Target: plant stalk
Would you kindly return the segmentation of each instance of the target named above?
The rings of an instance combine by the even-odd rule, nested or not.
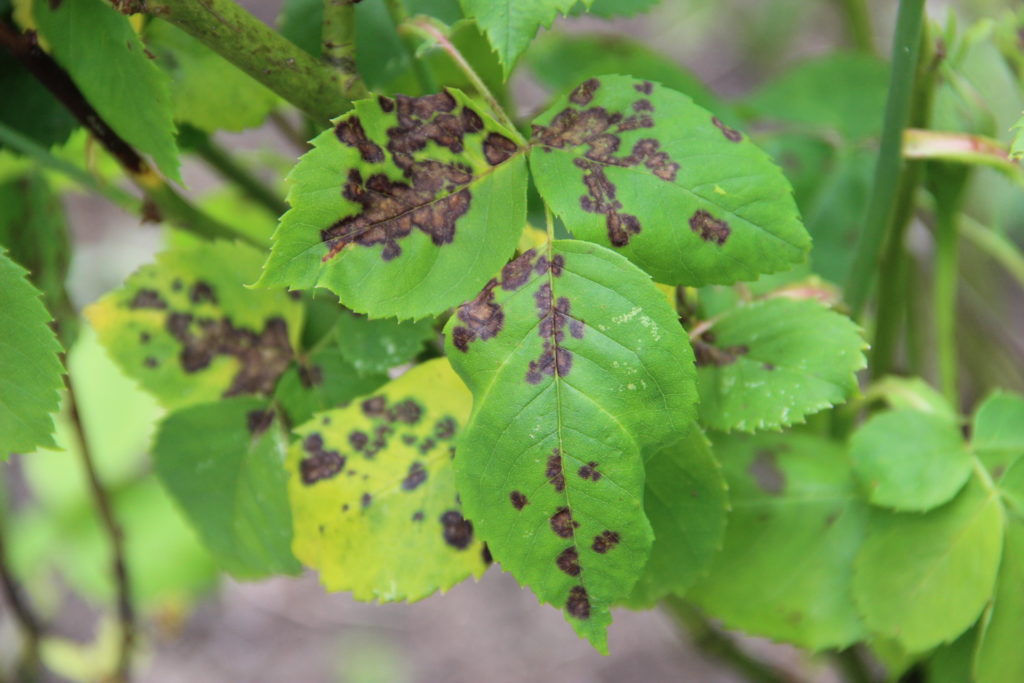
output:
[[[338,71],[342,80],[342,95],[361,85],[356,65],[356,50],[354,4],[359,0],[323,0],[322,53],[324,60]]]
[[[416,58],[416,46],[408,32],[402,30],[403,25],[408,21],[408,13],[401,0],[385,0],[385,5],[401,42],[410,64],[414,75],[424,93],[433,93],[438,91],[438,86],[433,76],[423,60]]]
[[[969,170],[963,167],[934,164],[929,175],[933,177],[933,195],[936,199],[935,241],[936,245],[933,292],[933,311],[939,375],[939,385],[943,394],[953,407],[960,406],[959,394],[957,338],[958,320],[957,300],[959,273],[959,215]]]
[[[867,209],[864,228],[860,234],[852,267],[845,288],[845,296],[853,318],[860,319],[874,282],[874,274],[879,264],[883,248],[890,235],[897,191],[904,164],[901,155],[902,136],[911,115],[915,78],[922,40],[924,0],[900,0],[896,30],[892,50],[892,67],[882,135],[872,191]]]
[[[850,42],[856,50],[874,54],[875,50],[870,14],[866,0],[840,0],[840,6],[845,19],[846,29]]]

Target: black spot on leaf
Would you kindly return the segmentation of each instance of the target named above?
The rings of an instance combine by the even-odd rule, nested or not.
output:
[[[692,231],[700,235],[701,239],[705,241],[712,242],[720,246],[724,244],[728,238],[731,232],[727,222],[715,218],[708,212],[704,210],[697,210],[690,219],[689,223]]]
[[[272,422],[274,417],[273,410],[268,409],[266,410],[258,410],[250,411],[247,415],[247,429],[253,437],[257,437],[266,431]]]
[[[357,148],[363,161],[377,163],[384,161],[384,151],[375,143],[368,139],[358,117],[352,116],[339,122],[335,128],[335,134],[343,144]]]
[[[358,430],[354,430],[348,435],[349,442],[356,451],[362,451],[366,446],[369,440],[368,435],[364,432]]]
[[[403,490],[410,491],[414,490],[427,480],[428,473],[421,463],[416,462],[411,465],[406,477],[403,480],[401,485]]]
[[[167,303],[160,295],[157,291],[149,289],[140,289],[129,304],[129,307],[133,309],[145,308],[150,309],[167,309]]]
[[[578,576],[581,572],[581,568],[579,561],[578,553],[575,547],[568,547],[560,553],[556,559],[556,563],[559,569],[570,576]]]
[[[471,522],[465,520],[461,514],[456,510],[448,510],[439,518],[443,528],[443,535],[445,542],[454,547],[461,550],[465,549],[472,543],[473,537],[473,528]]]
[[[578,475],[582,478],[586,480],[598,481],[602,478],[602,474],[597,469],[599,463],[591,461],[579,468]]]
[[[144,359],[144,363],[145,367],[152,369],[159,366],[159,361],[155,357],[149,356]]]
[[[570,591],[567,601],[566,606],[568,613],[575,618],[583,620],[590,618],[590,604],[587,592],[582,586],[574,586]]]
[[[378,104],[382,111],[386,113],[394,112],[395,104],[394,100],[384,96],[378,96]]]
[[[422,414],[422,410],[419,404],[413,400],[407,399],[396,404],[388,412],[388,419],[399,422],[412,425],[418,423]]]
[[[304,484],[309,485],[324,479],[332,478],[342,471],[346,459],[336,451],[329,451],[325,450],[322,436],[318,433],[314,433],[307,436],[303,442],[303,448],[309,455],[300,462],[300,475]]]
[[[483,149],[485,158],[490,165],[496,166],[506,161],[519,151],[519,149],[515,142],[501,134],[494,132],[488,134],[483,143]]]
[[[644,81],[641,83],[634,85],[634,89],[643,94],[651,95],[653,88],[653,84],[648,81]]]
[[[368,507],[372,504],[372,495],[368,493],[363,493],[360,499],[361,505],[364,509]],[[366,475],[364,475],[363,479],[366,479]]]
[[[387,399],[383,396],[376,396],[362,401],[361,408],[365,416],[372,418],[381,417],[385,415],[387,408]]]
[[[435,424],[434,434],[437,439],[444,440],[450,440],[455,434],[457,426],[454,419],[450,417],[444,417]]]
[[[528,499],[524,494],[517,490],[510,492],[510,500],[513,506],[518,510],[522,510],[528,503]]]
[[[419,522],[423,520],[424,518],[424,514],[422,510],[415,512],[412,517],[412,521]]]
[[[323,382],[323,375],[322,368],[317,365],[310,365],[300,364],[298,367],[298,374],[300,383],[304,388],[309,389],[315,386],[320,386]]]
[[[211,285],[204,281],[197,281],[190,290],[189,297],[190,301],[194,304],[199,304],[205,302],[218,303],[213,289]]]
[[[564,331],[571,318],[571,304],[567,298],[561,296],[554,302],[550,283],[544,283],[534,295],[539,321],[538,334],[544,340],[541,355],[537,360],[530,362],[525,379],[529,384],[537,384],[546,376],[567,376],[571,370],[573,357],[571,352],[560,345],[564,338]],[[574,337],[581,338],[584,330],[581,325],[571,326],[571,332]]]
[[[552,485],[557,493],[565,490],[565,479],[562,464],[562,459],[559,448],[555,448],[552,454],[547,461],[545,473],[546,478]]]
[[[501,271],[501,276],[500,280],[502,289],[508,291],[513,291],[517,290],[528,282],[533,271],[533,260],[537,255],[535,250],[530,249],[515,259],[506,264]],[[546,257],[542,257],[546,261]]]
[[[600,81],[595,78],[591,78],[577,86],[571,93],[569,97],[570,101],[575,104],[581,106],[586,106],[591,102],[595,93],[600,86]]]
[[[621,541],[618,533],[608,530],[604,530],[601,535],[595,537],[591,548],[596,552],[602,554],[606,553],[613,548]]]
[[[495,303],[493,291],[497,284],[497,279],[492,279],[476,298],[460,306],[456,315],[463,324],[454,328],[452,334],[452,341],[455,347],[461,351],[466,352],[470,343],[477,340],[484,341],[494,337],[502,330],[504,322],[504,314],[501,307]]]
[[[563,538],[568,538],[572,537],[575,528],[579,528],[579,523],[572,519],[571,513],[568,507],[560,507],[550,519],[549,522],[552,529],[557,535]]]
[[[729,141],[734,142],[740,142],[743,138],[742,134],[738,131],[727,126],[719,119],[713,116],[711,120],[714,126],[718,128]]]

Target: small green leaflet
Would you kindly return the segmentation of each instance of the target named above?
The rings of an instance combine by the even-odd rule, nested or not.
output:
[[[717,436],[713,447],[726,473],[732,507],[723,550],[717,557],[707,578],[690,589],[689,598],[731,628],[816,650],[849,646],[865,636],[865,630],[855,608],[852,591],[853,561],[861,544],[868,515],[867,507],[861,500],[840,445],[813,435],[793,433]]]
[[[53,320],[40,300],[40,292],[26,280],[27,272],[8,257],[5,251],[0,247],[0,330],[4,330],[0,337],[0,460],[6,460],[11,452],[32,452],[39,446],[52,447],[54,426],[52,415],[58,407],[62,382],[63,368],[59,357],[61,346],[48,324]]]
[[[1004,513],[997,491],[976,475],[951,502],[924,514],[891,512],[876,508],[872,512],[865,541],[855,562],[854,595],[860,612],[870,631],[896,639],[908,652],[922,652],[945,642],[951,642],[972,625],[982,612],[992,595],[1001,556]]]
[[[716,553],[721,550],[726,524],[728,504],[727,486],[718,463],[712,454],[709,441],[695,424],[687,433],[645,452],[646,484],[644,498],[645,512],[651,524],[655,537],[647,564],[626,604],[633,608],[649,608],[670,593],[682,594],[694,583],[705,575]]]
[[[344,407],[319,413],[314,419],[295,430],[299,438],[290,449],[286,465],[290,474],[289,489],[295,528],[294,554],[305,564],[319,570],[322,584],[331,591],[348,590],[359,600],[416,601],[438,590],[444,591],[470,575],[480,577],[490,562],[484,545],[474,534],[474,526],[462,516],[451,462],[454,452],[454,437],[468,416],[471,397],[446,360],[437,359],[418,365],[374,394]]]
[[[238,578],[258,578],[275,574],[297,574],[302,568],[291,554],[292,520],[287,495],[287,475],[282,465],[284,458],[284,435],[266,401],[247,397],[237,397],[212,403],[194,405],[171,414],[161,424],[152,452],[157,475],[223,568]]]
[[[899,409],[877,414],[857,429],[850,439],[850,457],[854,470],[865,487],[870,503],[898,510],[926,511],[948,501],[960,490],[971,475],[973,460],[963,441],[957,422],[936,414],[919,412],[911,409]]]
[[[36,2],[32,7],[40,31],[51,44],[54,58],[69,74],[84,96],[106,123],[129,144],[153,158],[159,168],[171,179],[180,182],[178,152],[175,141],[169,78],[145,55],[145,48],[126,17],[99,0],[75,0],[62,3]]]
[[[686,96],[649,81],[614,75],[591,78],[557,101],[535,121],[529,162],[538,190],[551,209],[562,218],[575,236],[616,248],[661,283],[689,285],[726,284],[788,269],[806,258],[811,241],[800,222],[790,186],[777,166],[743,134],[696,105]]]
[[[264,254],[252,247],[224,242],[206,242],[191,247],[167,251],[157,256],[156,263],[144,266],[127,279],[124,285],[88,308],[85,313],[100,335],[101,342],[122,368],[170,409],[236,395],[272,393],[278,379],[293,359],[302,322],[302,305],[283,291],[253,290],[242,285],[256,278]]]
[[[274,397],[288,418],[289,424],[298,425],[310,420],[314,413],[333,408],[362,395],[370,393],[388,381],[387,375],[383,373],[361,373],[346,358],[337,346],[329,345],[314,351],[302,360],[296,362],[282,375],[277,384]]]
[[[220,130],[238,131],[260,125],[276,104],[277,98],[275,94],[196,39],[171,24],[154,17],[148,22],[144,34],[147,46],[159,65],[170,75],[174,116],[177,121],[187,123],[208,132]]]
[[[368,374],[381,373],[411,360],[421,351],[426,341],[439,336],[434,330],[434,320],[402,323],[392,319],[369,320],[363,316],[342,312],[336,325],[337,345],[341,353],[359,372]]]
[[[338,295],[348,308],[375,317],[422,318],[469,299],[512,254],[526,218],[526,162],[511,134],[477,109],[462,92],[451,89],[432,96],[365,99],[313,141],[314,149],[302,157],[289,176],[291,209],[283,217],[259,285],[303,289],[322,285]]]
[[[694,417],[695,390],[692,354],[676,314],[646,274],[607,248],[580,241],[556,241],[539,252],[531,249],[505,266],[477,297],[459,308],[446,327],[448,357],[474,393],[473,418],[460,440],[455,464],[460,493],[468,515],[503,567],[533,589],[540,600],[564,609],[573,628],[604,652],[611,605],[627,597],[646,564],[653,536],[643,508],[644,470],[641,450],[687,432]]]
[[[813,300],[796,300],[778,297],[730,309],[714,322],[709,331],[694,342],[701,400],[700,411],[702,423],[713,429],[748,431],[778,427],[800,422],[808,415],[844,402],[857,391],[856,372],[867,365],[862,351],[866,346],[856,325],[846,317]]]
[[[503,68],[505,79],[509,76],[518,58],[526,49],[541,26],[549,27],[558,14],[564,15],[576,4],[578,0],[461,0],[461,5],[466,16],[475,20],[490,42]]]

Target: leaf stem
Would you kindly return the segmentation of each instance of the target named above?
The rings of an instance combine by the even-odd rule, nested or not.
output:
[[[414,74],[424,93],[433,93],[439,91],[436,81],[423,60],[416,58],[416,46],[408,32],[402,30],[402,26],[408,21],[408,13],[401,0],[384,0],[385,6],[397,32]]]
[[[207,133],[187,125],[181,125],[179,133],[179,141],[183,148],[189,149],[197,154],[223,177],[231,182],[252,199],[276,216],[282,215],[288,208],[286,202],[213,140]]]
[[[922,39],[924,0],[900,0],[896,30],[892,50],[892,66],[881,143],[864,228],[860,234],[853,264],[846,284],[845,293],[853,318],[860,319],[872,287],[882,251],[891,230],[897,190],[903,167],[901,155],[902,136],[910,117],[913,98],[913,88]]]
[[[549,243],[553,242],[555,238],[554,223],[553,214],[549,206],[545,203],[545,208],[546,230]]]
[[[845,19],[845,27],[850,41],[857,50],[873,54],[875,53],[870,13],[865,0],[838,0]]]
[[[115,676],[115,680],[123,683],[131,680],[131,667],[136,635],[136,620],[127,564],[125,558],[123,531],[116,519],[107,493],[98,475],[85,427],[82,420],[77,397],[69,369],[65,377],[71,421],[79,446],[78,450],[87,479],[90,491],[103,528],[111,544],[111,570],[117,594],[117,611],[121,632]]]
[[[354,4],[359,0],[323,0],[322,52],[323,60],[336,69],[341,79],[341,91],[343,95],[357,91],[362,85],[356,66],[356,50]]]
[[[500,124],[507,128],[516,139],[517,144],[524,146],[528,143],[520,133],[512,120],[481,78],[461,53],[451,42],[444,33],[427,18],[414,18],[401,26],[399,31],[406,30],[411,31],[437,43],[452,59],[458,67],[469,80],[478,93],[486,102]]]
[[[194,37],[274,92],[324,125],[331,119],[351,109],[351,100],[364,96],[366,92],[361,80],[349,78],[325,62],[319,60],[292,43],[231,0],[121,0],[113,4],[123,13],[130,14],[141,12],[166,20]]]
[[[959,236],[958,219],[968,175],[967,167],[933,164],[928,175],[933,178],[932,193],[936,200],[935,240],[936,244],[933,291],[934,334],[936,339],[939,375],[939,384],[943,394],[953,407],[959,407],[957,335],[958,323],[957,307],[959,264]]]
[[[0,590],[23,637],[23,652],[17,674],[25,681],[35,681],[39,679],[41,670],[40,649],[40,642],[44,632],[41,619],[36,615],[23,594],[18,582],[8,566],[5,543],[6,527],[4,515],[0,515]]]

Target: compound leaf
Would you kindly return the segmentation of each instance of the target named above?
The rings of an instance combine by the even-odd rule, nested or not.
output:
[[[364,317],[344,312],[338,318],[336,329],[339,351],[359,372],[368,374],[383,373],[414,358],[421,350],[427,340],[436,337],[432,320],[402,323],[392,319],[370,320]]]
[[[486,549],[460,510],[452,466],[453,440],[469,413],[471,396],[445,359],[436,359],[417,366],[368,397],[349,406],[319,413],[314,419],[295,430],[300,439],[292,446],[286,463],[295,529],[294,553],[305,564],[317,569],[327,590],[349,590],[359,600],[414,601],[449,588],[470,575],[479,577],[487,567]]]
[[[549,27],[558,14],[565,14],[576,4],[578,0],[461,0],[461,5],[466,16],[475,20],[488,39],[497,55],[506,79],[510,73],[518,58],[530,43],[541,26]]]
[[[162,422],[152,451],[157,475],[222,567],[239,578],[258,578],[274,574],[297,574],[302,568],[291,553],[292,521],[287,495],[287,475],[282,465],[284,458],[284,437],[273,412],[264,400],[248,397],[237,397],[210,403],[193,405],[173,413]]]
[[[338,295],[347,307],[374,317],[423,318],[470,298],[513,252],[526,216],[526,174],[524,157],[510,135],[458,91],[450,89],[443,93],[416,98],[401,96],[357,101],[355,111],[337,119],[335,127],[320,134],[290,174],[289,210],[281,220],[260,284],[303,289],[321,285]]]
[[[61,346],[49,325],[52,318],[40,300],[41,293],[27,281],[27,271],[8,257],[5,251],[0,247],[0,328],[4,331],[0,336],[0,460],[5,460],[11,452],[30,452],[41,446],[54,447],[52,435],[54,428],[52,415],[58,407],[62,385],[63,368],[59,357]]]
[[[855,563],[854,593],[861,614],[871,631],[896,639],[908,652],[922,652],[941,643],[953,641],[974,623],[991,597],[1000,561],[1004,516],[998,493],[975,476],[951,502],[924,514],[891,512],[875,508],[869,521],[868,534]]]
[[[660,282],[685,285],[726,284],[784,270],[805,259],[811,241],[800,222],[790,186],[777,166],[742,134],[692,102],[688,97],[649,81],[614,75],[591,78],[557,101],[534,122],[530,166],[540,194],[577,237],[616,248]]]
[[[76,0],[65,3],[33,3],[33,11],[40,30],[52,47],[54,58],[69,74],[82,93],[104,121],[130,145],[153,158],[159,168],[170,178],[180,182],[178,152],[175,140],[169,79],[145,53],[145,48],[126,17],[99,0]]]
[[[302,306],[283,291],[252,290],[242,285],[257,277],[263,253],[246,245],[223,242],[209,242],[194,246],[166,251],[157,256],[156,263],[144,266],[128,278],[124,285],[88,308],[85,313],[100,335],[100,340],[120,366],[169,409],[237,395],[273,393],[276,382],[292,361],[302,323]]]
[[[898,510],[928,510],[952,499],[971,475],[974,460],[963,442],[958,423],[943,416],[906,409],[898,409],[875,415],[853,433],[850,442],[850,456],[854,470],[867,490],[869,500],[874,504]]]
[[[691,351],[676,314],[645,274],[616,253],[589,242],[556,241],[541,252],[530,250],[505,266],[475,299],[461,306],[446,327],[448,356],[474,393],[474,414],[460,441],[456,467],[459,490],[469,516],[499,562],[543,601],[564,608],[572,626],[604,652],[610,605],[627,597],[647,561],[653,535],[643,509],[644,470],[641,450],[688,431],[694,415],[695,390]]]
[[[694,342],[701,400],[700,411],[702,423],[713,429],[749,431],[783,426],[802,421],[806,416],[845,401],[858,390],[855,373],[865,366],[864,343],[857,326],[849,319],[812,300],[795,300],[779,297],[729,309],[710,329],[710,335]]]
[[[723,466],[730,493],[731,511],[723,549],[713,564],[709,576],[691,589],[689,597],[728,626],[814,650],[846,647],[866,635],[855,607],[852,590],[852,564],[862,540],[867,519],[867,507],[861,500],[839,444],[808,434],[762,434],[754,436],[715,436],[714,449]]]

